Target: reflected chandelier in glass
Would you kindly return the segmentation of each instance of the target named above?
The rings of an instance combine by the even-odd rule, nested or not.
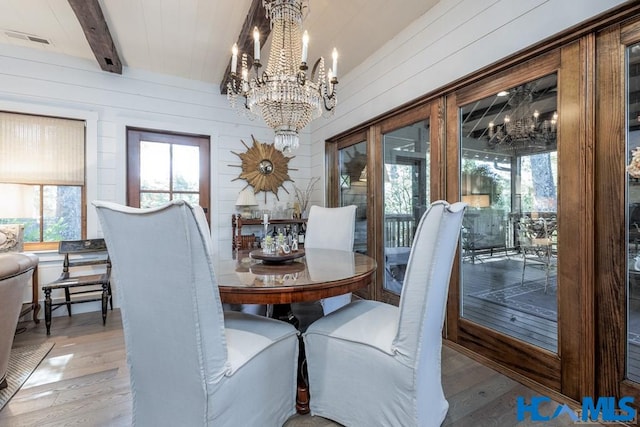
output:
[[[495,115],[488,124],[487,135],[488,140],[487,147],[496,151],[504,152],[513,155],[522,150],[529,152],[546,151],[551,147],[556,145],[558,115],[554,108],[552,111],[545,110],[541,113],[536,104],[544,108],[546,99],[552,99],[555,108],[555,81],[553,86],[547,86],[547,79],[541,79],[536,81],[527,83],[505,91],[498,93],[494,107]],[[500,98],[506,98],[506,102],[499,103]],[[502,124],[496,124],[497,120],[502,120]]]
[[[266,70],[260,74],[260,37],[257,27],[253,31],[254,43],[253,67],[256,75],[250,79],[247,52],[241,55],[241,73],[237,74],[238,58],[238,48],[235,44],[232,51],[231,70],[231,78],[227,85],[227,95],[232,106],[243,112],[251,119],[261,115],[266,124],[275,131],[274,146],[285,153],[296,149],[299,145],[299,131],[312,121],[325,113],[329,115],[333,114],[337,101],[335,86],[338,82],[337,77],[337,51],[333,49],[333,67],[325,74],[324,58],[320,57],[314,65],[310,76],[307,75],[308,34],[302,34],[303,9],[308,8],[308,0],[263,0],[267,18],[271,19],[272,38],[270,54]],[[244,97],[243,105],[237,102]]]

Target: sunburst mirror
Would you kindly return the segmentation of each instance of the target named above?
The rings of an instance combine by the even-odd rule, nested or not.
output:
[[[231,152],[240,158],[242,162],[241,166],[233,165],[242,168],[240,175],[233,180],[243,179],[254,188],[254,193],[265,192],[265,202],[266,202],[266,192],[272,192],[279,201],[278,190],[281,186],[285,192],[289,193],[282,184],[287,181],[293,181],[288,174],[289,169],[288,164],[291,159],[296,156],[288,157],[284,156],[280,150],[275,149],[274,144],[261,143],[252,135],[253,144],[250,148],[244,141],[240,141],[248,150],[243,153],[239,153]]]

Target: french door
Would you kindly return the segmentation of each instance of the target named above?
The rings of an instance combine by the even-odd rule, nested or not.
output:
[[[454,92],[447,97],[447,199],[461,199],[469,204],[464,220],[461,238],[461,251],[448,302],[447,338],[559,392],[578,400],[593,390],[594,360],[584,356],[592,351],[593,261],[588,252],[576,258],[574,248],[589,248],[593,234],[592,202],[593,192],[589,180],[592,154],[588,139],[589,130],[585,120],[590,102],[574,76],[588,76],[587,41],[570,44]]]
[[[544,395],[554,394],[559,400],[631,396],[640,401],[640,6],[633,1],[625,9],[508,58],[385,115],[357,127],[357,142],[350,133],[327,142],[329,204],[338,205],[337,154],[343,143],[367,142],[366,166],[350,176],[366,189],[367,251],[379,261],[376,282],[365,297],[397,304],[401,285],[387,280],[402,278],[402,257],[410,237],[404,235],[426,204],[438,199],[468,202],[460,239],[459,255],[453,267],[445,327],[445,339],[451,345],[536,388]]]
[[[348,136],[337,143],[326,144],[328,168],[328,205],[334,207],[342,207],[352,205],[356,206],[355,234],[354,239],[354,251],[365,254],[369,253],[370,238],[372,227],[372,222],[368,220],[369,204],[368,188],[370,184],[368,177],[368,134],[365,130]],[[360,289],[354,292],[357,296],[367,299],[373,298],[374,286],[370,285],[366,288]]]
[[[440,102],[435,101],[413,107],[402,113],[374,124],[366,129],[327,144],[328,180],[328,199],[331,206],[357,205],[355,250],[373,256],[379,264],[374,283],[366,290],[355,292],[359,296],[397,304],[401,293],[410,249],[418,222],[432,201],[442,198],[444,164],[442,160],[443,128],[437,124],[444,108]]]
[[[600,33],[597,39],[597,75],[602,76],[597,82],[598,97],[601,101],[596,116],[597,141],[596,152],[596,218],[598,226],[598,238],[603,242],[596,247],[596,258],[598,269],[596,279],[596,300],[603,303],[597,304],[597,331],[599,338],[596,355],[600,361],[598,373],[599,395],[619,397],[634,396],[636,409],[640,400],[640,295],[639,291],[640,265],[639,235],[640,218],[640,174],[637,168],[640,152],[640,20],[636,19],[623,25],[615,25]]]

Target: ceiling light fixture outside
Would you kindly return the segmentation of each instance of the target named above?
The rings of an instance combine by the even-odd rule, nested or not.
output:
[[[237,72],[238,64],[238,55],[237,44],[233,47],[232,54],[230,80],[227,85],[227,95],[232,107],[242,112],[251,119],[261,116],[267,125],[275,131],[274,147],[286,153],[292,151],[299,147],[299,132],[313,120],[323,115],[332,116],[337,102],[336,92],[337,76],[337,50],[333,50],[333,67],[325,73],[324,59],[320,57],[315,63],[308,77],[307,72],[308,34],[302,34],[303,9],[308,6],[308,0],[262,0],[272,29],[272,38],[270,54],[266,70],[260,74],[260,43],[258,30],[254,28],[254,48],[252,65],[255,75],[250,78],[249,58],[246,52],[241,55],[240,73]]]
[[[513,155],[523,151],[529,152],[544,151],[556,143],[558,114],[555,110],[547,119],[541,119],[539,111],[532,108],[535,89],[535,84],[528,83],[509,90],[507,105],[509,109],[509,114],[504,114],[502,125],[496,125],[492,120],[488,126],[488,148],[502,152],[507,152]]]

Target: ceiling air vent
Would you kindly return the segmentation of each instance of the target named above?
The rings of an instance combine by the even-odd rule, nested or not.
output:
[[[6,36],[17,39],[48,45],[53,44],[47,39],[37,36],[25,33],[9,30],[5,30],[4,32]]]

